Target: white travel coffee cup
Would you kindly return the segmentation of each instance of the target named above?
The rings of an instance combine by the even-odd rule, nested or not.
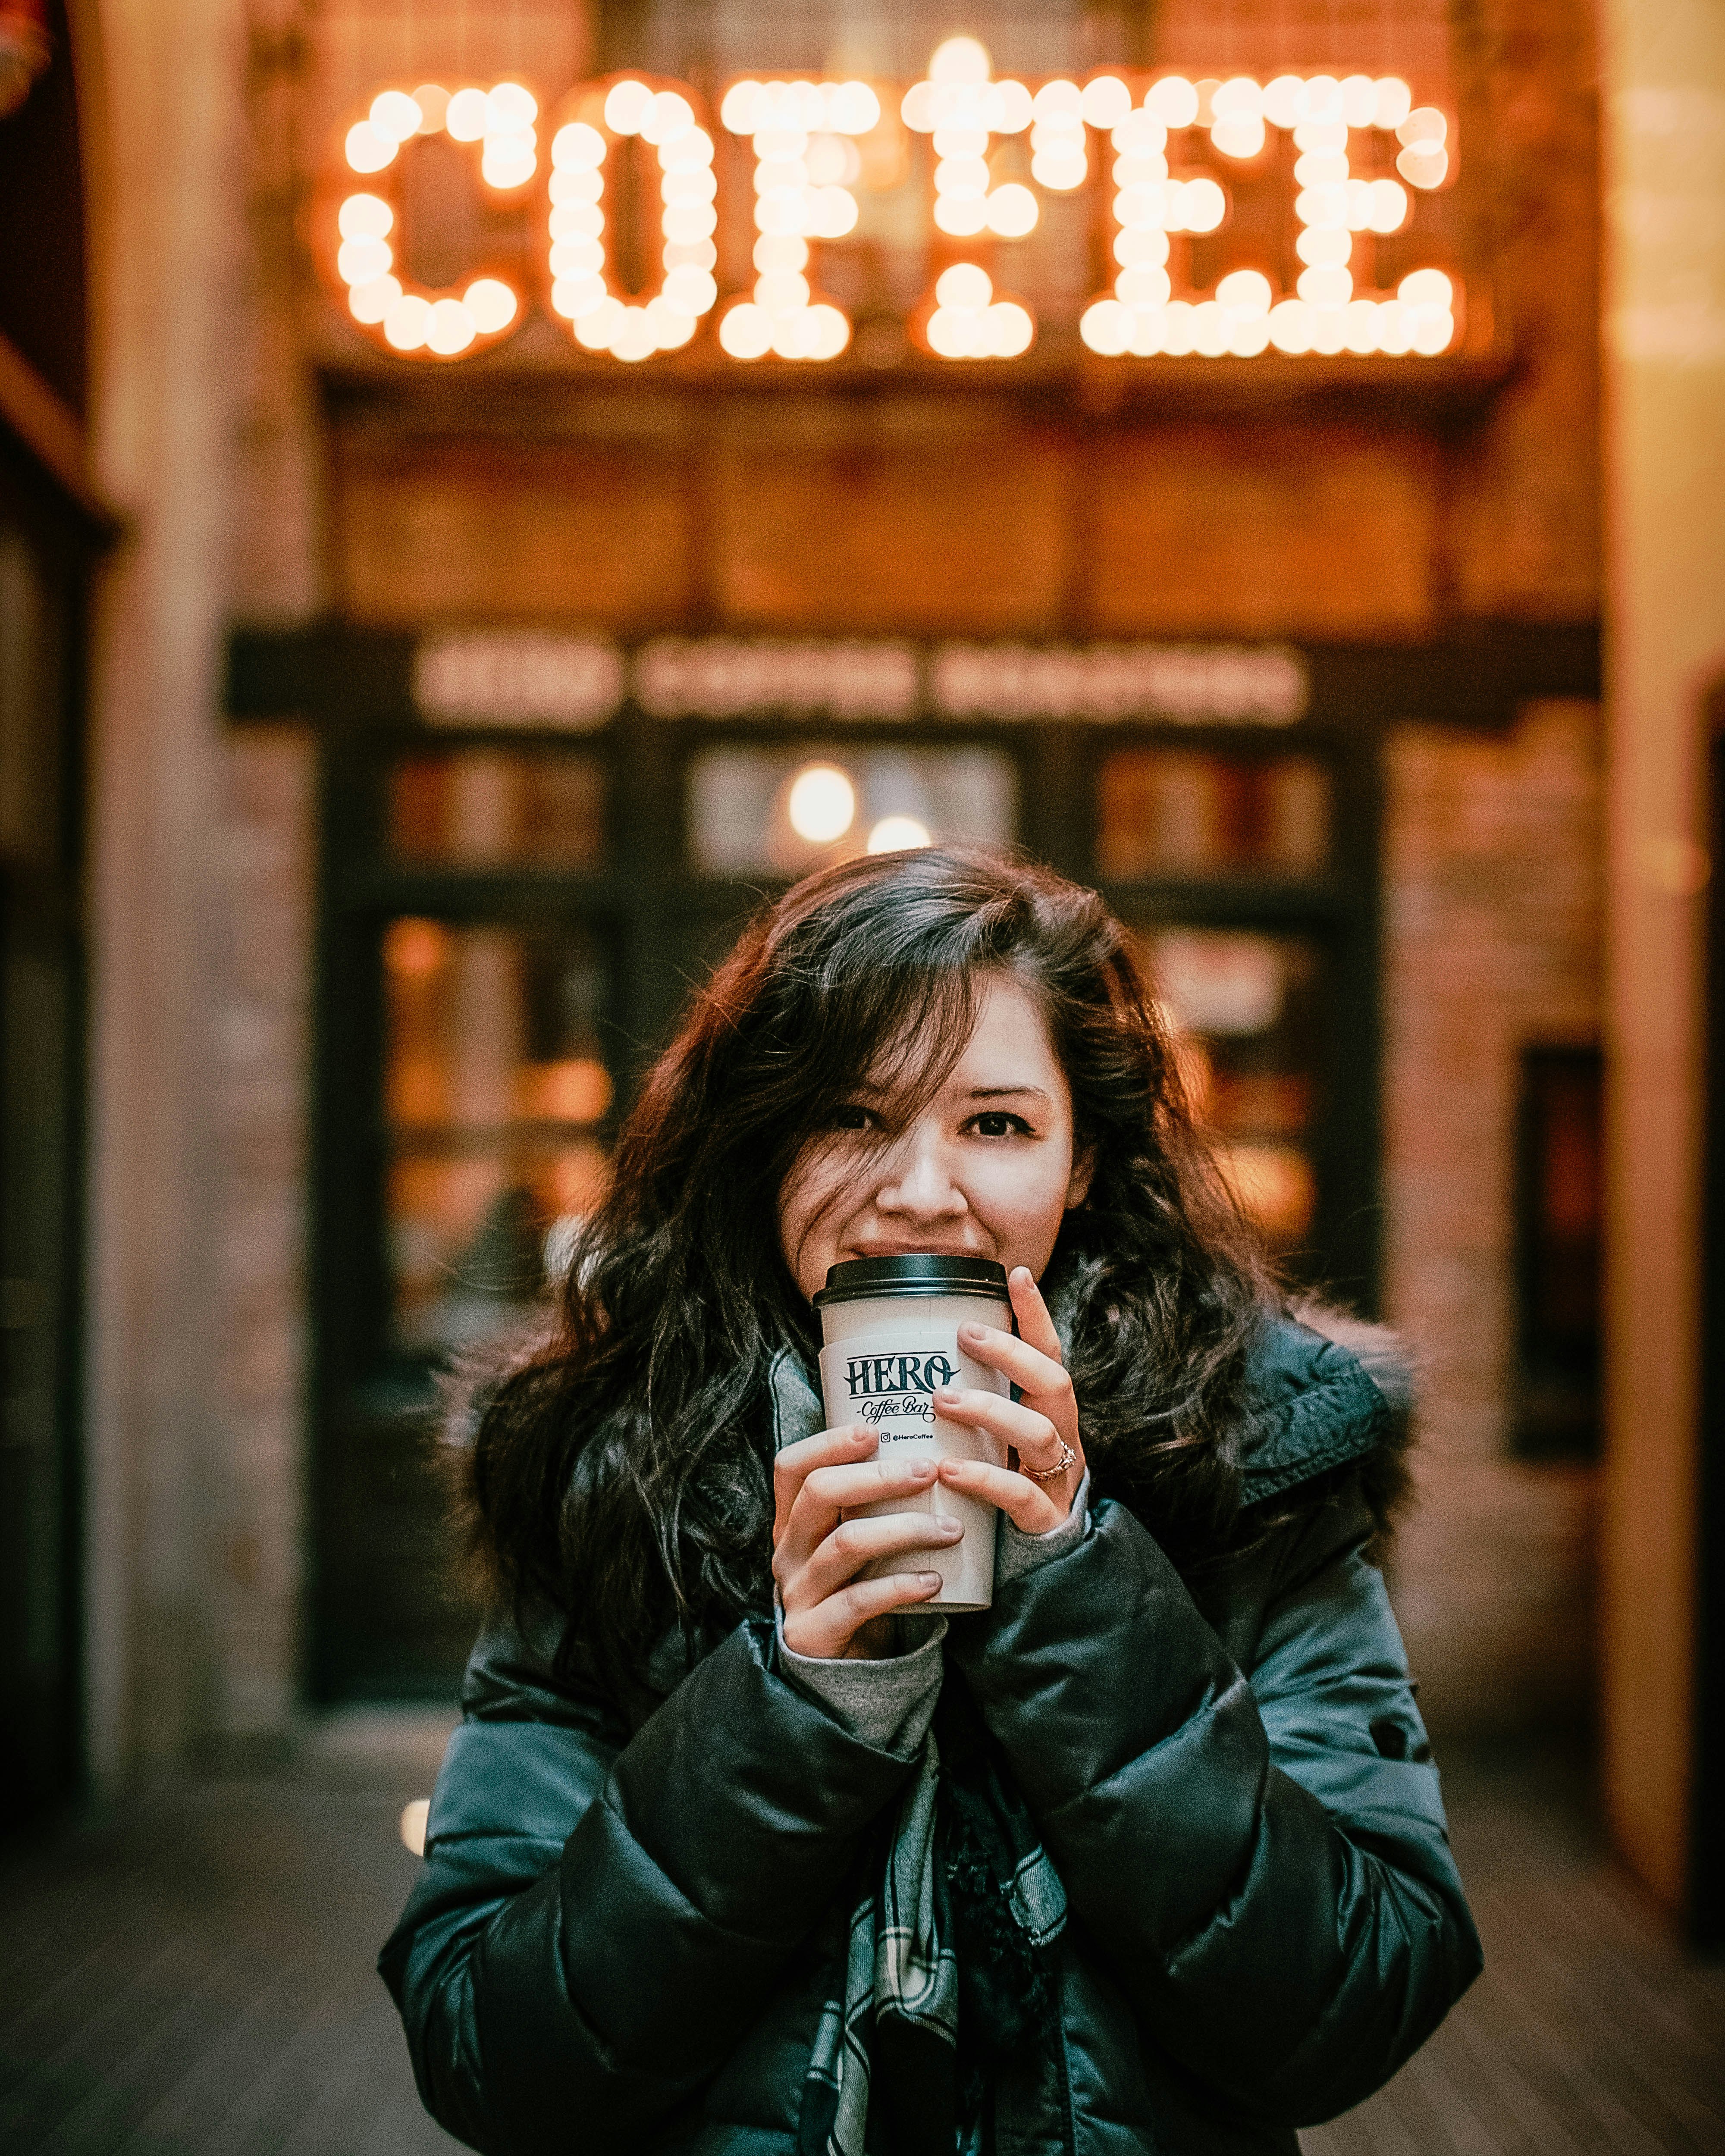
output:
[[[929,1254],[854,1260],[832,1266],[816,1301],[824,1339],[819,1363],[827,1427],[865,1424],[878,1432],[882,1458],[973,1458],[1005,1466],[1005,1446],[988,1433],[936,1415],[932,1396],[939,1389],[983,1389],[1009,1396],[1006,1376],[963,1355],[957,1337],[961,1322],[978,1322],[1011,1331],[1013,1318],[1004,1268],[993,1260]],[[992,1600],[997,1507],[934,1483],[924,1494],[882,1499],[855,1508],[857,1517],[917,1512],[957,1518],[965,1532],[957,1544],[913,1550],[875,1561],[859,1575],[866,1578],[911,1570],[937,1570],[943,1582],[939,1594],[916,1608],[955,1612],[985,1609]]]

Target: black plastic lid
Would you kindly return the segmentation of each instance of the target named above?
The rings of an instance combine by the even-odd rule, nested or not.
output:
[[[817,1308],[853,1300],[897,1296],[971,1295],[999,1301],[1009,1301],[1006,1270],[998,1262],[979,1257],[930,1254],[912,1254],[847,1261],[829,1268],[825,1287],[813,1299]]]

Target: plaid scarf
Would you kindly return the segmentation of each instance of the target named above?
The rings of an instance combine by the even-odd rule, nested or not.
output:
[[[950,1684],[889,1831],[876,1839],[865,1860],[865,1881],[850,1922],[842,1992],[826,2001],[806,2076],[797,2156],[954,2156],[972,2144],[994,2067],[1052,2034],[1053,1998],[1043,1954],[1065,1922],[1065,1892],[1017,1794],[1001,1780],[974,1707]]]

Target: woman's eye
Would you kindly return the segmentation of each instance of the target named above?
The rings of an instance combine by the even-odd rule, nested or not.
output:
[[[1028,1133],[1029,1127],[1022,1117],[1006,1111],[983,1111],[973,1119],[973,1127],[978,1135],[983,1137],[1004,1137],[1017,1133]]]
[[[860,1104],[843,1104],[835,1112],[834,1119],[834,1127],[842,1132],[862,1132],[873,1127],[874,1119],[870,1111]]]

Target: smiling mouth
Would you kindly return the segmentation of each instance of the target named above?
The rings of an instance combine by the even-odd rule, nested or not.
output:
[[[851,1245],[854,1255],[861,1258],[915,1255],[961,1257],[982,1257],[988,1254],[968,1245],[927,1239],[916,1240],[870,1240],[866,1245]]]

